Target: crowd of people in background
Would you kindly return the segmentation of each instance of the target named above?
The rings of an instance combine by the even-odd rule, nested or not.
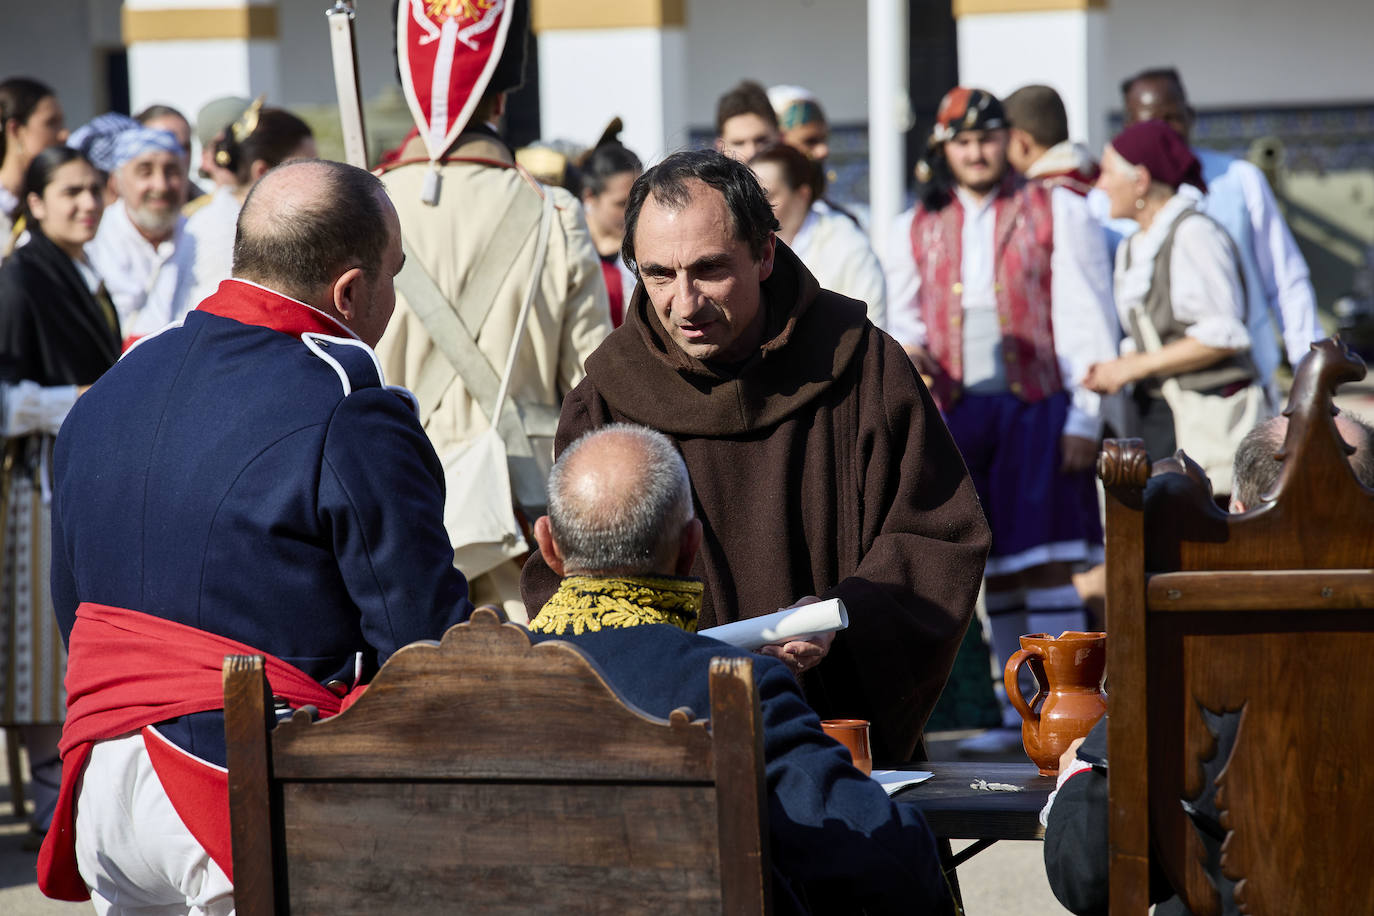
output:
[[[775,242],[797,303],[769,303],[773,309],[859,309],[905,353],[952,436],[992,531],[983,591],[989,638],[969,627],[935,712],[896,743],[907,753],[922,728],[990,728],[966,746],[971,752],[1020,743],[1019,722],[992,679],[1026,634],[1091,628],[1092,569],[1101,562],[1103,537],[1093,467],[1104,435],[1141,435],[1153,458],[1173,453],[1185,425],[1210,425],[1222,406],[1252,425],[1277,413],[1279,365],[1298,361],[1321,331],[1307,269],[1262,174],[1249,163],[1191,146],[1192,113],[1179,73],[1158,68],[1122,84],[1123,127],[1098,157],[1070,136],[1064,103],[1050,87],[1031,85],[1001,99],[982,89],[957,86],[943,99],[918,172],[915,201],[892,226],[865,227],[849,205],[828,197],[829,124],[818,96],[803,87],[742,82],[720,95],[714,148],[749,167],[776,220]],[[50,477],[54,437],[80,396],[138,340],[182,320],[232,275],[241,209],[257,183],[279,164],[319,154],[310,126],[269,99],[217,98],[190,120],[170,106],[102,115],[68,134],[60,100],[40,81],[14,76],[0,83],[0,424],[4,439],[0,589],[0,724],[22,728],[33,771],[34,837],[47,830],[56,798],[64,652],[48,590]],[[625,361],[594,365],[581,421],[588,429],[615,415],[617,374],[661,385],[662,365],[638,365],[635,309],[651,309],[660,292],[645,291],[646,252],[626,229],[646,202],[630,193],[656,151],[626,149],[617,120],[592,147],[523,159],[499,135],[506,89],[519,85],[520,63],[509,80],[500,74],[449,154],[432,167],[415,132],[378,170],[397,211],[405,260],[423,268],[398,274],[396,311],[376,348],[385,380],[414,390],[421,424],[444,464],[471,459],[484,435],[530,465],[528,481],[513,472],[504,501],[518,510],[507,542],[486,543],[446,514],[445,524],[475,603],[492,602],[523,623],[521,534],[542,514],[560,408],[588,374],[590,356],[614,332]],[[726,433],[666,414],[659,423],[686,455],[701,512],[700,456],[678,440]],[[463,195],[462,209],[421,201],[431,168],[441,173],[436,196]],[[438,327],[434,302],[464,298],[459,326]],[[1219,497],[1230,493],[1229,460],[1207,468]],[[716,551],[730,536],[708,530],[703,556],[725,568]],[[517,161],[553,163],[533,178]],[[813,285],[837,295],[806,298]],[[693,356],[691,328],[679,345]],[[869,241],[886,238],[882,260]]]

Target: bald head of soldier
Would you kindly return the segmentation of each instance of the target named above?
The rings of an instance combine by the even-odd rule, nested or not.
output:
[[[246,199],[238,219],[233,258],[233,277],[260,285],[304,303],[336,319],[371,347],[377,345],[395,308],[394,278],[404,263],[398,217],[379,179],[364,170],[341,163],[322,160],[300,160],[285,163],[265,174]]]
[[[702,525],[694,516],[690,485],[684,461],[669,439],[657,431],[629,424],[614,424],[587,433],[564,449],[549,477],[549,514],[536,521],[535,536],[546,563],[559,576],[685,576],[689,573],[702,537]]]

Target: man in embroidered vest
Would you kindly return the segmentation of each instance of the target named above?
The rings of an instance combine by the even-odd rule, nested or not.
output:
[[[557,592],[529,623],[534,633],[571,641],[594,659],[621,696],[645,712],[666,718],[675,707],[709,710],[709,667],[713,657],[749,654],[696,633],[703,582],[687,577],[702,539],[703,523],[694,517],[691,488],[683,460],[667,436],[640,426],[615,423],[585,434],[562,451],[549,480],[550,514],[537,520],[535,531],[543,558],[562,579]],[[824,734],[788,668],[774,658],[754,657],[753,663],[762,714],[775,913],[940,912],[947,896],[932,835],[916,808],[891,802],[879,785],[852,766],[845,751]]]
[[[798,672],[809,703],[825,718],[853,717],[870,719],[875,760],[910,761],[971,617],[989,535],[971,482],[928,393],[898,344],[868,321],[865,304],[822,289],[800,260],[774,236],[778,223],[750,167],[716,150],[674,153],[636,179],[627,205],[625,259],[640,279],[624,321],[587,361],[587,378],[565,399],[555,446],[560,450],[589,430],[615,422],[633,422],[659,430],[675,441],[691,474],[695,507],[705,531],[692,574],[704,580],[703,627],[766,614],[814,596],[844,600],[851,626],[834,637],[767,648]],[[521,587],[531,613],[544,606],[559,581],[537,554],[525,564]]]
[[[611,330],[609,299],[599,260],[577,198],[560,187],[542,186],[516,166],[513,152],[498,131],[508,94],[522,84],[530,4],[521,1],[513,7],[509,34],[493,74],[468,121],[442,158],[433,166],[417,131],[380,175],[398,212],[411,266],[397,282],[396,312],[377,350],[386,378],[415,391],[422,425],[447,468],[489,428],[500,382],[519,331],[515,362],[510,369],[507,418],[502,428],[509,453],[530,472],[511,479],[514,500],[531,521],[544,511],[543,482],[553,461],[552,446],[562,398],[583,379],[585,360]],[[528,618],[519,591],[520,560],[534,546],[510,530],[503,546],[475,546],[491,527],[468,522],[461,505],[449,510],[450,536],[461,568],[469,577],[474,603],[501,605],[510,620],[522,623]],[[551,195],[555,208],[541,265],[535,263],[542,196]],[[538,281],[525,325],[517,320],[535,276]],[[437,180],[437,201],[423,200],[427,182]]]
[[[943,98],[930,144],[931,179],[921,203],[898,218],[888,248],[889,328],[925,376],[970,470],[993,532],[986,595],[994,653],[1001,664],[1017,649],[1020,634],[1083,628],[1082,602],[1070,581],[1074,564],[1090,564],[1101,559],[1102,536],[1092,472],[1100,430],[1099,397],[1079,384],[1089,364],[1116,351],[1116,323],[1110,297],[1111,277],[1104,236],[1080,196],[1068,189],[1019,179],[1007,167],[1007,123],[1000,101],[985,91],[958,87]]]
[[[444,491],[439,462],[416,418],[408,393],[385,386],[372,350],[394,307],[393,278],[403,264],[397,217],[377,178],[340,163],[313,161],[285,165],[267,174],[250,195],[239,217],[232,278],[175,327],[141,341],[79,401],[57,439],[54,467],[52,599],[69,652],[62,797],[39,860],[39,885],[51,897],[95,900],[97,910],[223,913],[233,908],[220,668],[226,653],[264,653],[273,693],[294,708],[311,703],[327,716],[397,648],[420,638],[437,638],[472,610],[442,523]]]
[[[1207,193],[1199,200],[1197,208],[1220,223],[1239,248],[1246,298],[1246,324],[1250,334],[1250,355],[1275,404],[1281,403],[1273,376],[1282,359],[1275,328],[1293,368],[1308,352],[1309,344],[1323,333],[1317,318],[1315,298],[1307,266],[1262,171],[1250,162],[1220,152],[1191,147],[1191,132],[1196,119],[1177,69],[1162,68],[1143,71],[1121,83],[1126,126],[1148,120],[1162,120],[1182,136],[1200,162]],[[1111,225],[1126,236],[1139,228],[1132,220],[1117,220]]]

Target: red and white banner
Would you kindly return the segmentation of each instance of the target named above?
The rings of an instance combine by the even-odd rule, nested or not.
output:
[[[398,3],[397,56],[406,99],[432,161],[440,158],[463,129],[484,92],[501,57],[510,25],[512,0],[402,0]]]

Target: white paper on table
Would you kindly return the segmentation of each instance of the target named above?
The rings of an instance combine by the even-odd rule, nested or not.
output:
[[[698,631],[700,635],[708,636],[737,647],[751,651],[767,645],[829,633],[844,629],[848,626],[848,615],[841,599],[831,599]]]
[[[929,771],[903,770],[872,770],[871,778],[879,783],[890,796],[905,787],[923,782],[932,777],[933,773]]]

